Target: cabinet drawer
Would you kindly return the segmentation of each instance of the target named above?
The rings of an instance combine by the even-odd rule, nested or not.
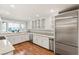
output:
[[[77,55],[78,53],[78,48],[66,45],[60,43],[56,43],[56,44],[55,48],[56,46],[55,50],[57,50],[55,52],[59,54],[66,55]]]
[[[15,43],[15,39],[11,37],[7,37],[7,39],[13,46]]]

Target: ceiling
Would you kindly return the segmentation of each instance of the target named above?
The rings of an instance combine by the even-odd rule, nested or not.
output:
[[[0,4],[0,16],[3,17],[10,19],[21,20],[27,20],[34,19],[38,17],[43,17],[53,15],[56,13],[54,12],[58,12],[64,10],[68,8],[70,8],[74,6],[76,6],[76,4],[17,4],[13,5],[9,4]]]

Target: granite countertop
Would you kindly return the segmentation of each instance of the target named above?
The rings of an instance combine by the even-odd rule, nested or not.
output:
[[[12,33],[0,33],[0,36],[14,36],[17,35],[15,36],[19,35],[23,35],[28,33],[26,32],[18,32],[14,33],[10,32]]]
[[[36,33],[36,34],[41,35],[45,37],[52,38],[56,38],[52,35],[48,35]]]
[[[0,40],[0,55],[4,54],[11,51],[15,50],[15,49],[8,40],[4,39],[5,40]]]
[[[44,36],[51,38],[55,38],[55,36],[53,32],[29,32],[32,33]]]

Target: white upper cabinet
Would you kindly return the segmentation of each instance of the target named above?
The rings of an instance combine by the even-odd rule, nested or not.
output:
[[[12,45],[20,43],[27,41],[29,41],[29,34],[27,33],[20,34],[22,33],[15,34],[11,33],[13,34],[7,36],[6,34],[7,40],[9,40],[10,41]]]
[[[32,29],[40,29],[38,30],[42,29],[45,29],[45,19],[44,18],[42,19],[37,19],[32,21]]]
[[[32,28],[30,29],[41,30],[50,30],[54,29],[55,23],[55,17],[43,17],[45,18],[40,18],[33,20],[29,21],[32,22],[32,26],[31,24]],[[30,26],[29,24],[28,26]]]
[[[43,18],[42,20],[41,18],[41,28],[44,29],[45,29],[45,21],[47,21]]]

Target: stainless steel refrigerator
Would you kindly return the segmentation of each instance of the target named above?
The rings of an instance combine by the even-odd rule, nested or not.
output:
[[[79,27],[78,29],[79,25],[78,27],[79,23],[78,25],[79,21],[79,18],[78,20],[79,16],[79,10],[75,10],[66,12],[60,14],[55,17],[55,39],[56,37],[55,42],[55,52],[56,54],[65,55],[78,55],[78,40],[79,42],[78,38],[78,34],[79,30],[78,32]]]

